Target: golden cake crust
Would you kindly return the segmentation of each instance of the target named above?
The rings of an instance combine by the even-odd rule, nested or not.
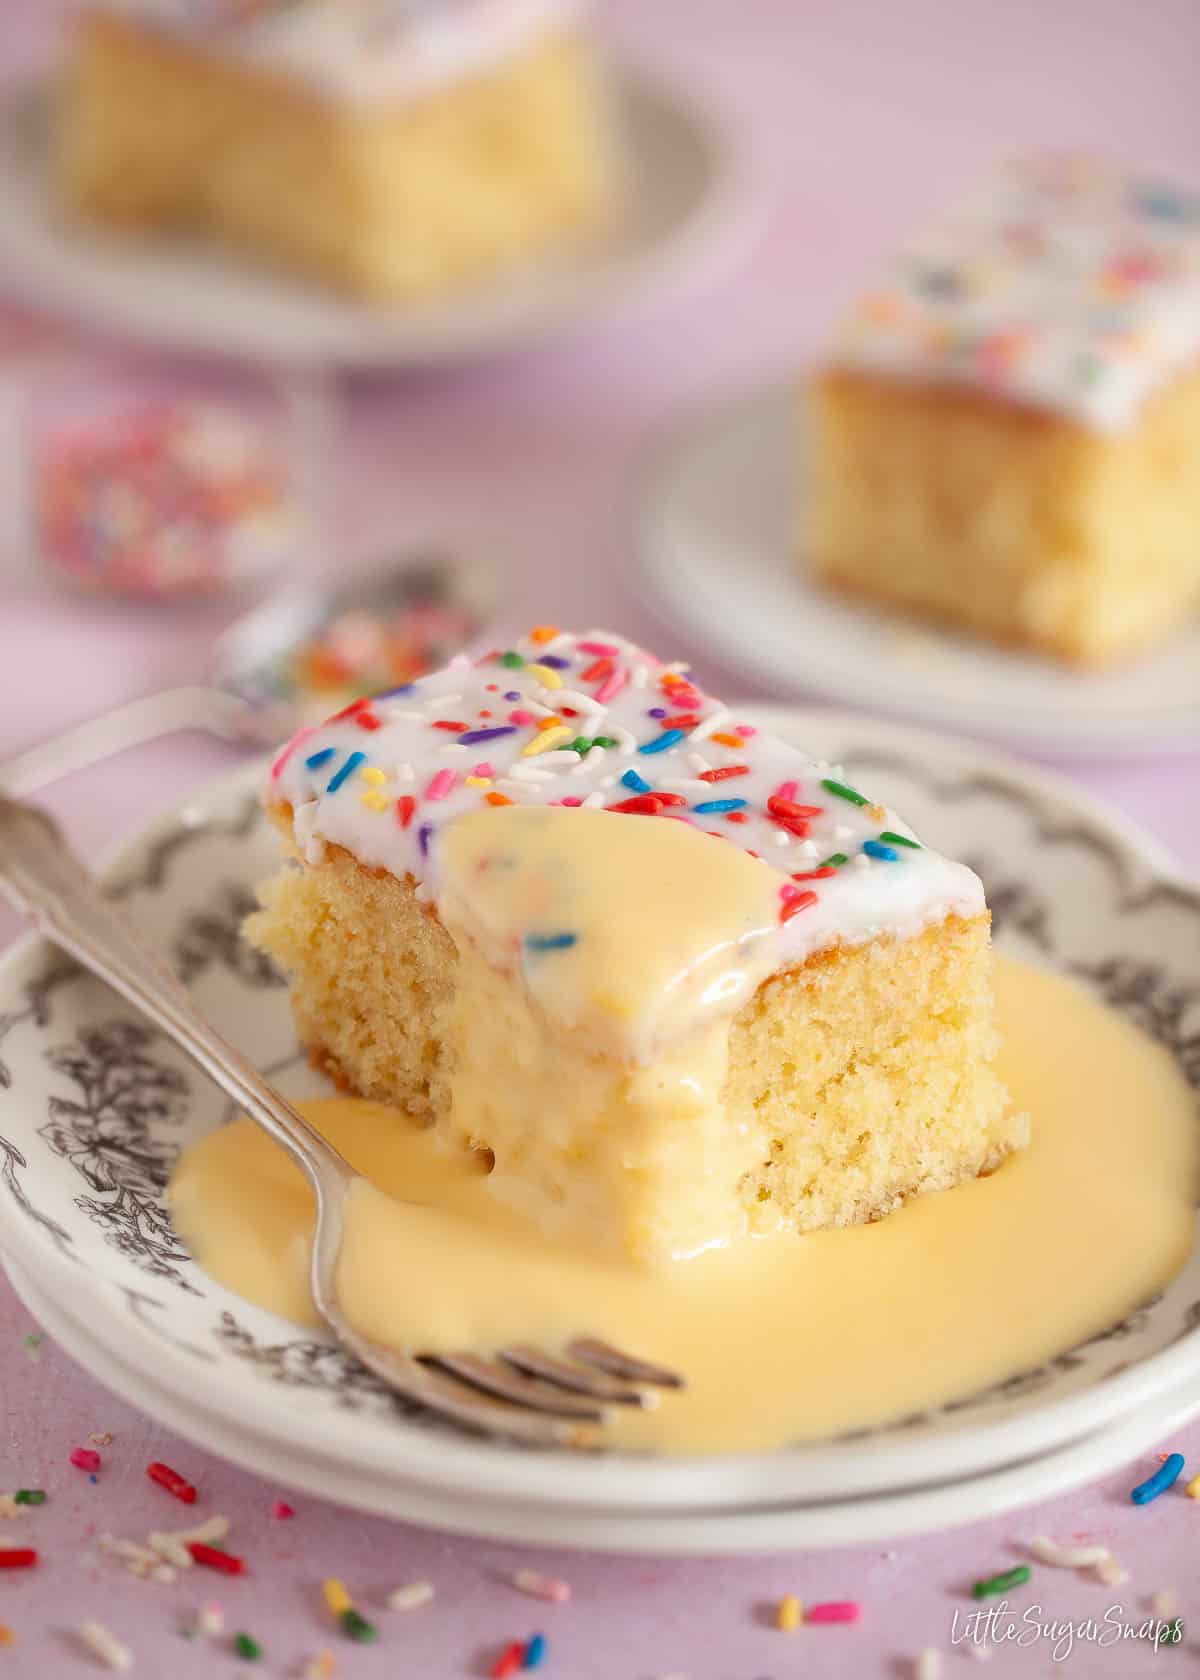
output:
[[[81,221],[130,229],[203,231],[263,262],[373,300],[394,301],[437,294],[490,270],[520,263],[556,240],[606,220],[615,203],[617,171],[600,65],[582,29],[555,22],[499,59],[416,94],[363,102],[330,93],[269,64],[244,62],[191,33],[182,36],[99,6],[78,16],[57,90],[52,159],[54,188],[62,212]]]
[[[1200,551],[1193,534],[1200,519],[1200,370],[1191,370],[1148,399],[1136,426],[1124,433],[1090,431],[1076,420],[967,389],[833,367],[818,375],[805,399],[806,500],[802,511],[801,562],[829,587],[940,623],[973,630],[1003,644],[1032,646],[1081,666],[1107,665],[1134,657],[1158,642],[1200,605]]]
[[[731,1207],[750,1230],[821,1228],[878,1218],[915,1194],[991,1170],[1027,1136],[996,1075],[987,912],[969,919],[952,915],[908,940],[885,936],[864,945],[830,946],[766,980],[732,1020],[723,1104],[730,1135],[753,1138],[752,1166],[726,1186]],[[247,922],[247,935],[290,973],[298,1031],[313,1063],[349,1092],[404,1107],[455,1141],[525,1161],[538,1155],[537,1116],[515,1134],[452,1110],[457,950],[431,903],[418,901],[414,884],[360,862],[340,846],[323,845],[320,856],[266,884],[262,910]],[[655,1224],[671,1186],[645,1173],[627,1210],[631,1251],[656,1246],[644,1233]],[[592,1146],[583,1136],[547,1169],[552,1195],[559,1195]],[[579,1076],[619,1086],[625,1072],[580,1049]],[[280,802],[270,812],[294,858],[290,808]]]

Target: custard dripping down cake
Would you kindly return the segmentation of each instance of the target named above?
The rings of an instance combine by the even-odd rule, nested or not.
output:
[[[755,729],[697,687],[683,665],[665,665],[617,635],[536,628],[519,643],[356,705],[291,741],[273,766],[264,796],[292,861],[265,889],[247,934],[289,972],[298,1031],[313,1060],[351,1092],[406,1108],[453,1144],[492,1152],[494,1193],[587,1241],[650,1263],[779,1227],[802,1231],[875,1219],[910,1197],[991,1170],[1027,1136],[995,1072],[988,912],[977,876],[921,845],[901,820],[847,782],[844,774]]]
[[[853,310],[810,393],[806,425],[802,558],[820,579],[858,594],[1076,662],[1102,663],[1149,647],[1200,606],[1200,195],[1084,157],[1040,153],[1014,158],[924,234],[909,240]]]
[[[123,229],[198,229],[263,260],[380,304],[421,300],[530,257],[551,243],[606,222],[614,208],[617,169],[607,90],[599,59],[573,0],[90,0],[75,20],[56,105],[52,170],[60,203],[77,218]]]

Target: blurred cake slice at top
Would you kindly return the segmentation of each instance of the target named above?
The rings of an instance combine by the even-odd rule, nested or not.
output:
[[[1083,156],[1038,152],[1009,159],[971,195],[903,246],[852,309],[813,384],[808,405],[801,561],[826,582],[864,597],[1074,661],[1100,664],[1146,648],[1189,617],[1200,596],[1200,194]]]
[[[618,192],[615,144],[605,78],[579,5],[570,0],[105,0],[90,0],[75,19],[56,103],[52,172],[59,200],[73,216],[113,227],[143,230],[200,230],[259,259],[368,300],[391,305],[428,298],[534,258],[550,244],[607,220]]]

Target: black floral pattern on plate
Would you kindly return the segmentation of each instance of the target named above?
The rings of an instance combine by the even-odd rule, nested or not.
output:
[[[257,901],[242,883],[225,882],[216,888],[212,903],[188,916],[174,942],[173,953],[176,971],[184,985],[190,985],[211,967],[220,966],[251,987],[261,989],[283,987],[286,981],[267,956],[247,941],[241,934],[243,922],[257,907]]]
[[[177,1242],[162,1204],[162,1193],[178,1147],[157,1130],[183,1123],[188,1089],[184,1076],[151,1055],[152,1031],[133,1021],[79,1029],[75,1044],[45,1052],[52,1066],[76,1084],[78,1100],[51,1099],[49,1121],[39,1132],[52,1150],[74,1164],[92,1192],[75,1200],[105,1231],[105,1240],[145,1272],[200,1295],[179,1269],[191,1259]],[[1028,879],[1009,880],[987,855],[970,860],[986,882],[995,928],[1021,934],[1170,1050],[1193,1085],[1200,1089],[1200,985],[1178,983],[1163,966],[1124,955],[1091,962],[1066,961],[1057,950],[1050,903]],[[1047,811],[1044,796],[985,773],[947,779],[902,757],[850,747],[836,756],[854,761],[856,774],[873,769],[907,774],[949,803],[992,797],[1019,809],[1032,823],[1039,843],[1080,847],[1102,860],[1113,880],[1116,918],[1165,897],[1195,917],[1198,903],[1186,890],[1162,880],[1133,892],[1128,850],[1093,827],[1063,822]],[[338,1407],[424,1421],[428,1415],[393,1395],[373,1375],[331,1343],[311,1337],[261,1342],[227,1311],[212,1332],[218,1345],[274,1383],[323,1393]],[[218,965],[244,984],[262,989],[280,985],[279,976],[240,941],[237,928],[254,903],[240,882],[220,887],[214,901],[190,912],[173,946],[176,960],[187,982]],[[980,1393],[839,1439],[849,1441],[936,1425],[940,1420],[1036,1394],[1090,1363],[1085,1352],[1104,1343],[1118,1347],[1148,1326],[1155,1302],[1148,1302],[1120,1323],[1035,1369],[1018,1373]],[[114,889],[116,897],[162,892],[175,859],[191,844],[214,834],[245,840],[263,819],[257,799],[250,796],[227,817],[179,825],[148,847],[138,868]],[[28,1162],[16,1145],[0,1137],[0,1182],[67,1255],[72,1253],[70,1232],[31,1205],[18,1179]],[[28,990],[25,1008],[0,1017],[0,1043],[19,1024],[48,1025],[52,993],[80,971],[61,962]],[[130,1311],[144,1326],[202,1359],[213,1353],[177,1340],[154,1315],[171,1313],[167,1301],[123,1287]],[[1200,1328],[1199,1300],[1185,1307],[1166,1347]],[[1128,1367],[1121,1359],[1094,1372],[1094,1382],[1105,1381]],[[11,1071],[0,1062],[0,1089],[11,1082]]]
[[[75,1196],[75,1205],[101,1229],[106,1243],[128,1258],[144,1273],[170,1281],[192,1294],[203,1294],[179,1269],[191,1260],[174,1232],[162,1198],[179,1146],[161,1134],[161,1128],[179,1128],[187,1117],[190,1090],[184,1073],[149,1054],[155,1032],[135,1021],[118,1021],[77,1031],[75,1043],[50,1050],[45,1055],[52,1068],[76,1085],[78,1099],[50,1098],[48,1121],[38,1131],[53,1153],[70,1162],[94,1194]]]
[[[429,1418],[426,1410],[394,1393],[378,1377],[332,1342],[306,1338],[274,1343],[259,1342],[229,1311],[223,1311],[214,1333],[221,1345],[276,1385],[319,1390],[330,1395],[341,1409],[378,1411],[408,1418]]]

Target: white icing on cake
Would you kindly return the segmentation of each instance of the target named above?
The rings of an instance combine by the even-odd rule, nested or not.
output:
[[[1042,153],[1010,159],[963,202],[901,247],[882,278],[858,303],[831,358],[839,366],[982,390],[1002,400],[1062,414],[1101,432],[1131,426],[1147,397],[1200,357],[1200,194],[1080,156]]]
[[[954,913],[969,918],[985,909],[982,885],[969,869],[919,845],[900,819],[847,786],[841,769],[812,761],[794,747],[739,722],[736,712],[698,691],[681,666],[665,666],[621,637],[602,631],[573,635],[535,631],[511,650],[493,653],[475,665],[463,656],[443,670],[295,737],[274,764],[265,794],[268,804],[289,803],[297,815],[297,842],[310,860],[319,858],[321,842],[342,846],[363,863],[416,881],[421,896],[437,901],[445,879],[442,858],[445,827],[488,802],[601,808],[667,796],[668,804],[622,815],[622,822],[658,825],[675,817],[758,856],[777,884],[762,900],[770,906],[766,973],[785,968],[837,943],[860,944],[886,933],[906,938]],[[702,808],[727,799],[738,803],[733,812]],[[844,860],[814,878],[812,872],[832,856]],[[652,879],[630,881],[630,893],[652,889]],[[605,741],[581,753],[572,741]]]
[[[147,24],[203,43],[208,50],[291,77],[329,96],[364,101],[413,97],[484,68],[522,47],[541,30],[578,12],[582,0],[100,0],[101,9],[122,12]]]

